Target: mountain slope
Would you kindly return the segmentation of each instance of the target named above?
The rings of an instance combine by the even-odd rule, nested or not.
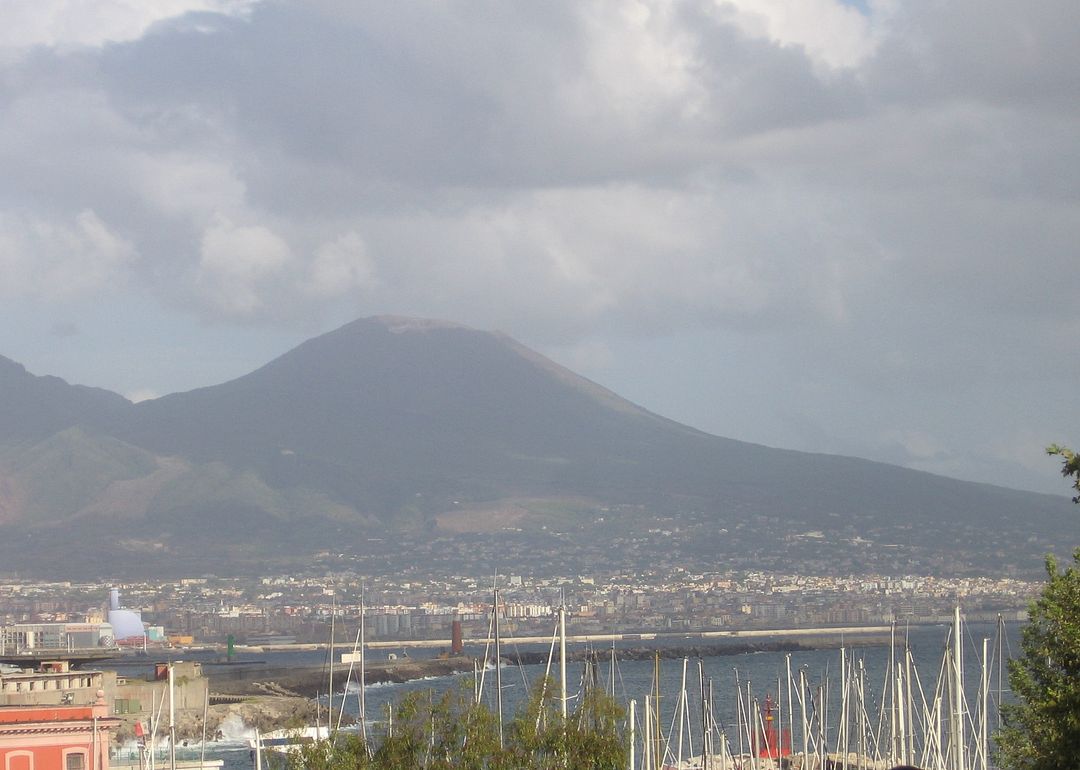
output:
[[[649,413],[502,336],[451,325],[390,318],[360,320],[305,343],[249,375],[225,384],[138,404],[114,432],[134,444],[203,461],[223,461],[233,468],[254,471],[274,486],[302,485],[326,489],[348,504],[388,520],[423,495],[435,511],[454,499],[485,501],[514,496],[572,495],[619,503],[735,505],[767,508],[814,522],[829,514],[868,519],[901,515],[916,522],[963,516],[979,509],[993,521],[1036,499],[1057,508],[1061,501],[851,458],[784,451],[708,435]]]
[[[943,548],[950,540],[983,538],[982,529],[1007,542],[1023,533],[1035,536],[1034,549],[1077,526],[1066,499],[974,484],[853,458],[785,451],[712,436],[652,414],[503,336],[439,322],[384,317],[359,320],[302,344],[246,376],[223,384],[135,404],[107,392],[76,388],[53,378],[36,378],[0,359],[0,393],[23,408],[0,410],[0,444],[24,448],[0,457],[0,507],[7,506],[4,520],[29,525],[69,521],[136,522],[145,537],[224,548],[224,540],[247,537],[252,559],[269,549],[297,549],[335,531],[349,543],[373,532],[432,532],[461,512],[497,531],[505,521],[474,512],[513,508],[516,529],[579,521],[586,512],[611,510],[605,537],[646,525],[658,516],[703,517],[715,527],[762,528],[762,538],[814,530]],[[40,482],[44,474],[64,477],[60,491]]]
[[[29,440],[38,440],[58,431],[77,425],[98,424],[123,413],[132,404],[121,396],[105,390],[68,384],[57,377],[31,375],[19,364],[0,355],[0,445]]]

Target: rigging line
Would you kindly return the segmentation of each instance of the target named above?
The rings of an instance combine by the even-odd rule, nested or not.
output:
[[[545,714],[544,701],[549,680],[550,670],[553,660],[555,644],[558,636],[558,622],[557,620],[553,631],[545,672],[541,681],[541,689],[539,701],[540,706],[538,709],[536,723],[536,730],[539,731],[542,720]]]
[[[522,683],[526,690],[530,686],[525,673],[524,667],[521,662],[521,655],[517,640],[513,636],[509,636],[509,641],[514,650],[518,669],[522,679]],[[509,622],[507,625],[510,626]]]
[[[483,691],[487,668],[489,661],[489,656],[494,627],[495,617],[495,608],[493,607],[489,620],[488,630],[485,641],[485,646],[483,662],[480,673],[479,685],[477,690],[476,703],[479,704],[483,696]]]
[[[355,657],[356,651],[360,643],[360,636],[361,632],[359,627],[358,627],[353,649],[353,654],[350,658],[346,681],[343,688],[342,694],[343,708],[339,711],[335,731],[340,730],[342,718],[344,710],[344,702],[348,688],[351,682],[355,663]]]

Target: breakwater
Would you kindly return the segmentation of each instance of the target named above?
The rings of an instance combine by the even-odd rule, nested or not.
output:
[[[619,661],[636,661],[651,660],[658,655],[661,659],[703,658],[721,656],[730,656],[762,652],[804,652],[814,650],[837,649],[843,646],[852,647],[865,647],[888,646],[890,642],[890,635],[873,633],[844,638],[839,636],[806,637],[799,639],[763,639],[686,645],[644,646],[619,646],[614,653]],[[522,665],[547,663],[548,651],[516,651],[508,654],[504,651],[503,659]],[[605,660],[610,654],[610,650],[593,648],[568,650],[567,660],[578,662],[589,660]]]
[[[326,693],[330,685],[329,666],[260,666],[215,667],[211,675],[211,692],[217,696],[272,695],[312,698]],[[400,658],[392,661],[368,661],[366,667],[365,684],[403,683],[415,680],[473,671],[474,658],[463,656],[425,659]],[[350,672],[349,665],[336,664],[333,676],[333,690],[340,693],[348,681],[357,682],[360,674],[358,665]]]

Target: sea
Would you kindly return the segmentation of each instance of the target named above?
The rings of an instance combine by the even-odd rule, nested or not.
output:
[[[788,669],[796,683],[801,672],[813,697],[828,699],[829,720],[835,723],[839,715],[841,650],[830,648],[787,652],[765,651],[687,659],[662,658],[660,662],[661,717],[665,732],[677,732],[676,713],[685,674],[687,697],[684,756],[700,753],[702,685],[710,697],[715,722],[737,749],[739,692],[745,705],[748,688],[759,709],[767,698],[782,705],[777,716],[785,726],[788,721]],[[963,659],[969,714],[975,715],[982,667],[983,639],[988,639],[990,692],[988,722],[991,729],[997,725],[997,702],[1008,697],[1007,673],[1002,663],[1019,649],[1019,626],[1009,623],[999,644],[996,624],[965,625]],[[611,647],[591,647],[597,660],[593,680],[625,705],[635,699],[639,735],[645,697],[653,691],[654,661],[619,659],[619,650],[631,647],[639,651],[644,641],[615,643],[613,664]],[[906,643],[912,654],[918,680],[927,701],[932,704],[951,630],[948,625],[928,625],[896,630],[897,657]],[[384,726],[387,709],[406,694],[419,691],[436,697],[450,688],[474,689],[473,672],[406,682],[368,685],[365,694],[369,730],[378,733]],[[248,742],[254,732],[236,720],[223,724],[221,740],[177,746],[177,758],[222,759],[225,770],[253,769],[254,763]],[[888,677],[890,652],[887,646],[846,647],[848,671],[861,672],[868,720],[883,719],[880,706]],[[502,672],[503,711],[508,721],[527,697],[530,687],[546,673],[547,665],[503,665]],[[326,652],[289,651],[238,655],[235,660],[258,659],[270,666],[312,666],[326,663]],[[354,685],[334,695],[334,713],[344,708],[343,724],[355,720],[359,712],[359,691]],[[569,710],[581,693],[585,663],[567,662]],[[690,636],[667,638],[648,643],[652,649],[706,647],[707,640]],[[495,672],[490,664],[483,674],[482,698],[495,712]],[[796,751],[802,747],[798,701],[793,708],[796,722],[792,740]],[[428,658],[438,651],[412,648],[394,653]],[[483,661],[486,649],[466,646],[465,653]],[[548,651],[548,646],[531,644],[519,647],[522,652]],[[504,639],[504,655],[514,655],[516,643]],[[204,670],[213,678],[213,659],[207,654]],[[557,659],[548,672],[554,680],[558,675]],[[198,659],[203,653],[191,652],[184,659]],[[328,698],[320,698],[324,715]],[[570,651],[581,650],[585,645],[571,645]]]

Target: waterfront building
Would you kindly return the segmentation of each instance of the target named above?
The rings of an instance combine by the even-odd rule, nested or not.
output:
[[[108,770],[110,741],[120,723],[119,719],[109,715],[103,691],[98,691],[95,702],[87,705],[31,706],[0,706],[0,767],[4,770]]]
[[[114,646],[114,629],[109,623],[19,623],[0,628],[0,655],[15,655],[32,652],[42,652],[83,650]]]
[[[44,661],[37,669],[31,668],[8,667],[0,668],[0,705],[11,705],[34,706],[93,703],[97,692],[105,688],[104,673],[99,671],[72,670],[68,661]]]

